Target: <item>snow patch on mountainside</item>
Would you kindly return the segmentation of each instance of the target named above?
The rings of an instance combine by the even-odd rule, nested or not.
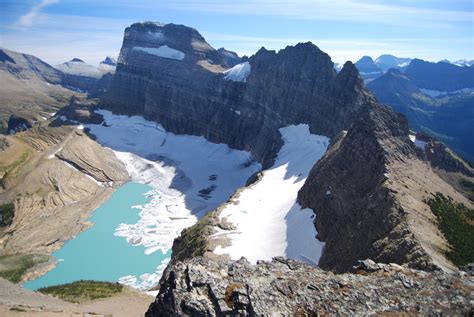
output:
[[[144,52],[148,54],[157,56],[170,59],[179,60],[183,60],[186,54],[182,52],[169,47],[166,45],[157,48],[143,47],[133,47],[133,50]]]
[[[102,77],[103,73],[97,68],[91,65],[87,64],[82,61],[76,60],[72,60],[56,66],[57,69],[67,74],[81,76],[94,78],[98,78]]]
[[[228,70],[224,72],[225,76],[224,79],[239,82],[245,82],[251,71],[251,66],[249,62],[245,62],[236,65]]]
[[[310,134],[307,124],[280,128],[284,143],[272,168],[263,172],[263,176],[258,182],[242,191],[237,199],[229,203],[220,214],[221,221],[230,221],[237,229],[230,231],[217,228],[215,236],[227,235],[231,240],[231,245],[226,247],[217,246],[214,252],[218,254],[229,254],[232,259],[238,259],[243,256],[253,263],[259,260],[270,260],[276,256],[283,256],[304,261],[311,264],[316,265],[321,254],[324,244],[316,239],[317,232],[313,223],[314,215],[311,209],[302,209],[297,202],[297,193],[304,183],[312,167],[323,155],[328,147],[329,141],[328,137]]]

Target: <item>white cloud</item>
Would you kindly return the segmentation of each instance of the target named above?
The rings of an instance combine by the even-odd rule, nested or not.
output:
[[[41,0],[41,2],[35,5],[31,8],[29,12],[19,18],[20,19],[16,22],[15,26],[20,27],[29,27],[33,25],[34,21],[37,17],[43,8],[45,7],[59,2],[59,0]]]

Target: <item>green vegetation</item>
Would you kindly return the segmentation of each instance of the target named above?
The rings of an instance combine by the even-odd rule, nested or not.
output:
[[[0,227],[3,226],[7,226],[11,224],[13,220],[14,214],[14,204],[12,203],[8,203],[6,204],[0,205]]]
[[[21,166],[29,160],[31,152],[29,150],[25,150],[27,151],[23,152],[19,159],[7,166],[0,166],[0,172],[4,172],[5,173],[4,178],[6,178],[6,175],[11,173],[16,169]]]
[[[467,197],[472,201],[474,201],[474,182],[472,182],[466,179],[461,179],[459,182],[460,185],[466,192]]]
[[[472,182],[466,179],[461,179],[460,184],[463,188],[467,190],[467,191],[474,192],[474,182]]]
[[[89,300],[91,300],[110,297],[122,291],[123,285],[116,283],[82,280],[71,283],[53,286],[38,289],[39,292],[57,297],[70,302],[79,303]]]
[[[474,262],[474,210],[469,209],[462,204],[454,202],[451,197],[447,198],[442,193],[435,193],[437,194],[433,197],[425,201],[430,207],[432,211],[436,216],[438,221],[438,226],[445,237],[452,247],[446,254],[451,261],[458,266],[462,266]]]
[[[47,255],[29,254],[17,254],[15,255],[10,255],[0,256],[0,277],[4,278],[14,283],[17,283],[21,281],[23,276],[26,272],[28,270],[38,264],[42,263],[47,262],[49,258]]]
[[[180,236],[175,241],[173,245],[173,258],[177,260],[182,260],[198,256],[202,256],[208,249],[207,237],[212,234],[213,230],[212,228],[214,223],[213,219],[215,216],[215,212],[210,212],[199,221],[199,222],[192,226],[182,231]]]

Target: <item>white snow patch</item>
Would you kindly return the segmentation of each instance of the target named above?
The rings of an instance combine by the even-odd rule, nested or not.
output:
[[[426,146],[427,142],[416,139],[414,143],[416,144],[414,145],[421,149],[424,150]]]
[[[245,62],[236,65],[224,72],[225,76],[224,79],[239,82],[246,82],[247,78],[249,75],[251,71],[251,66],[249,62]]]
[[[313,221],[314,215],[311,209],[302,209],[296,201],[298,191],[303,185],[313,165],[320,159],[327,149],[329,142],[327,137],[311,134],[307,125],[295,125],[280,129],[284,143],[272,168],[263,172],[263,177],[259,182],[242,191],[237,200],[230,203],[220,214],[221,219],[229,221],[236,226],[236,230],[232,231],[217,230],[217,235],[228,234],[231,240],[231,245],[223,248],[219,246],[213,251],[218,254],[229,254],[232,259],[238,259],[243,256],[253,263],[259,260],[270,260],[276,256],[283,256],[304,261],[313,265],[317,264],[324,245],[315,238],[317,233]]]
[[[139,116],[117,116],[108,111],[100,110],[96,112],[103,115],[107,126],[89,124],[85,125],[101,144],[111,148],[119,159],[124,163],[132,181],[149,185],[154,189],[146,194],[151,199],[146,205],[133,207],[139,209],[140,218],[138,222],[133,224],[123,223],[116,228],[115,235],[123,237],[131,244],[144,246],[146,255],[160,250],[166,254],[171,248],[173,241],[183,229],[192,225],[209,211],[215,209],[229,198],[237,188],[245,186],[246,180],[253,174],[261,169],[261,165],[253,161],[248,152],[230,149],[227,145],[212,143],[201,137],[168,133],[158,123],[145,120]],[[157,271],[146,276],[136,277],[133,281],[124,277],[123,283],[145,290],[148,285],[154,286],[162,274]],[[212,188],[211,192],[207,195],[200,193],[201,190]]]
[[[427,142],[417,139],[415,135],[409,135],[410,140],[415,144],[415,146],[423,150],[424,150],[427,144]]]
[[[145,292],[145,293],[151,296],[156,298],[157,294],[158,296],[159,291],[149,291]]]
[[[49,155],[48,158],[49,159],[53,159],[57,153],[61,151],[62,149],[62,147],[59,148],[59,149],[54,152],[54,153]]]
[[[166,45],[157,48],[143,47],[133,47],[133,50],[140,51],[144,52],[148,54],[157,56],[170,59],[179,60],[183,60],[186,54],[182,52],[169,47]]]

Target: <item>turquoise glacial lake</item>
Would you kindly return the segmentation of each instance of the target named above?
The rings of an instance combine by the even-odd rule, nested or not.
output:
[[[163,260],[170,257],[171,253],[163,254],[159,250],[149,255],[144,254],[145,247],[128,244],[125,238],[114,235],[115,229],[122,223],[128,223],[132,224],[138,222],[140,210],[131,207],[137,205],[145,205],[150,199],[144,194],[151,190],[151,186],[130,182],[116,189],[110,199],[93,212],[90,220],[94,225],[73,239],[65,243],[62,248],[52,254],[58,261],[55,268],[37,279],[25,283],[24,287],[33,290],[43,287],[60,284],[68,283],[79,280],[92,280],[116,282],[122,277],[129,275],[139,276],[146,273],[153,273]]]

